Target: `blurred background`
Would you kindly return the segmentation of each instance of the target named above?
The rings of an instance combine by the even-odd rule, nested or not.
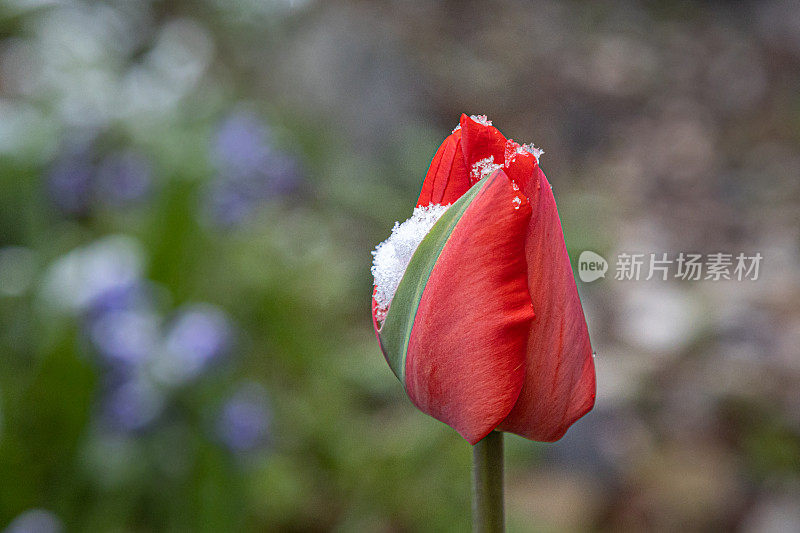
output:
[[[762,253],[758,282],[616,281],[612,277],[579,286],[597,355],[598,405],[556,444],[536,444],[514,436],[506,437],[508,531],[800,531],[800,7],[791,1],[518,2],[173,0],[161,1],[4,0],[0,7],[0,527],[12,532],[105,531],[468,531],[470,448],[453,430],[413,409],[379,352],[369,321],[371,251],[412,208],[431,157],[463,113],[487,114],[506,136],[544,148],[541,164],[554,187],[571,258],[590,248],[612,261],[618,252]]]

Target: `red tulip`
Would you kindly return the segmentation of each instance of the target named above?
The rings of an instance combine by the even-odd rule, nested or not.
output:
[[[455,429],[473,445],[495,429],[514,433],[538,441],[557,441],[576,420],[593,408],[595,395],[595,371],[587,327],[574,280],[552,191],[538,164],[539,150],[508,140],[483,117],[461,117],[460,126],[440,145],[424,181],[417,207],[451,204],[431,227],[413,253],[389,303],[381,306],[373,293],[372,316],[382,351],[415,406]]]

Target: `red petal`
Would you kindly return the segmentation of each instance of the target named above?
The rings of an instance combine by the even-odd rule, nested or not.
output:
[[[488,157],[493,157],[494,163],[502,165],[504,161],[504,154],[506,143],[506,139],[498,129],[493,126],[488,126],[480,123],[462,114],[460,122],[462,134],[462,147],[465,158],[466,167],[470,170],[475,163]]]
[[[378,288],[373,288],[373,295],[371,301],[371,315],[374,332],[377,338],[380,347],[382,351],[384,351],[379,332],[380,329],[377,318],[376,313],[378,305],[375,299],[375,294]]]
[[[435,264],[421,298],[409,343],[405,372],[407,392],[417,407],[454,428],[472,445],[489,433],[506,417],[516,401],[522,386],[524,374],[524,352],[533,312],[527,287],[527,276],[524,255],[524,239],[531,211],[525,200],[515,209],[514,200],[518,195],[503,172],[499,171],[490,177],[454,229]]]
[[[537,171],[541,172],[538,168],[538,163],[534,155],[526,151],[522,151],[518,152],[520,145],[512,140],[508,140],[505,148],[504,161],[504,170],[513,182],[517,183],[522,189],[524,194],[532,200],[538,196],[539,184],[537,180]]]
[[[440,147],[434,158],[424,181],[421,193],[416,206],[426,206],[433,203],[445,205],[453,203],[465,193],[470,187],[469,172],[465,164],[461,144],[462,133],[460,129],[449,136]]]
[[[524,386],[515,406],[499,428],[538,441],[557,441],[574,422],[593,407],[595,395],[595,377],[593,357],[586,324],[565,245],[561,226],[550,185],[531,154],[519,154],[509,167],[508,172],[528,196],[533,208],[525,245],[528,274],[527,282],[536,316],[531,324],[527,347],[527,357]]]
[[[465,193],[474,182],[470,176],[472,165],[481,160],[491,156],[495,163],[502,164],[504,160],[504,154],[506,139],[496,128],[479,123],[463,114],[460,119],[460,128],[453,132],[442,144],[434,157],[424,181],[417,206],[426,206],[432,203],[445,205],[453,203]]]

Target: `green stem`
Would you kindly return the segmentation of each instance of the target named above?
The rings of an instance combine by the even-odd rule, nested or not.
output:
[[[473,528],[473,533],[502,533],[504,529],[503,486],[503,433],[498,431],[492,431],[489,435],[474,445],[473,450],[472,500]]]

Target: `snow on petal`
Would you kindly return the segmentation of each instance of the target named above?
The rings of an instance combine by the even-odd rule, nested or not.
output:
[[[470,118],[474,121],[485,126],[491,126],[493,125],[491,120],[485,115],[470,115]]]
[[[498,164],[494,162],[494,156],[490,156],[476,162],[471,169],[471,176],[473,184],[490,175],[495,171],[502,168],[503,164]]]
[[[417,207],[410,218],[402,223],[396,222],[388,239],[378,245],[372,253],[374,258],[371,272],[374,277],[375,293],[374,297],[377,305],[376,317],[381,324],[385,318],[394,296],[412,256],[423,239],[450,205],[429,204],[431,205]]]
[[[524,144],[519,147],[518,153],[527,152],[533,155],[536,159],[537,163],[539,163],[540,156],[545,152],[540,148],[535,147],[532,143],[529,144]]]

